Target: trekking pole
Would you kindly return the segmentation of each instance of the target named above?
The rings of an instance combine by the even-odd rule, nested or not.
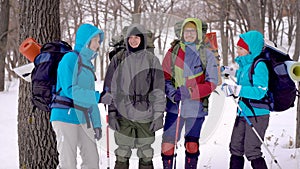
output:
[[[243,111],[237,102],[234,98],[235,97],[232,97],[235,103],[242,114],[247,123],[248,123],[255,134],[263,145],[271,157],[272,159],[277,165],[279,169],[282,169],[278,162],[275,158],[275,157],[271,152],[267,146],[264,142],[263,140],[258,133],[253,125],[249,119]]]
[[[106,112],[107,112],[106,119],[107,126],[106,127],[106,135],[107,149],[107,169],[110,169],[110,161],[109,146],[109,117],[108,112],[106,108],[106,104],[105,106]]]
[[[180,122],[181,108],[181,100],[178,104],[178,114],[176,122],[175,139],[174,146],[175,144],[174,154],[174,158],[173,156],[174,160],[172,165],[172,169],[176,169],[176,163],[177,151],[178,147],[177,143],[179,132],[178,134]]]

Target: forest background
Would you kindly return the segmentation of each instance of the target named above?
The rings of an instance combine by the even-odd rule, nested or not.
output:
[[[219,50],[221,58],[221,65],[234,65],[236,37],[241,33],[254,29],[263,33],[266,38],[286,48],[292,59],[298,62],[300,49],[300,1],[294,0],[204,0],[200,1],[196,0],[105,0],[8,0],[0,0],[0,16],[1,20],[0,31],[0,91],[4,91],[9,88],[4,83],[18,77],[12,70],[16,67],[30,62],[19,53],[18,48],[21,42],[28,37],[32,37],[42,44],[57,39],[62,39],[74,45],[74,34],[80,24],[85,22],[92,23],[105,31],[105,40],[100,49],[100,55],[95,61],[99,78],[103,79],[106,67],[109,63],[108,54],[110,50],[109,44],[113,36],[120,34],[123,27],[132,23],[140,23],[146,25],[153,33],[156,45],[155,52],[161,59],[169,46],[170,40],[175,38],[173,27],[175,23],[188,17],[196,17],[208,23],[208,32],[217,31]],[[18,136],[20,168],[34,168],[38,167],[54,168],[57,164],[57,154],[54,134],[49,123],[49,113],[43,113],[38,110],[32,111],[30,100],[30,84],[22,80],[19,85],[18,108]],[[296,147],[300,147],[299,131],[297,131],[296,142]],[[296,126],[300,124],[299,119]],[[45,147],[49,150],[45,152]],[[298,117],[300,117],[298,108]]]

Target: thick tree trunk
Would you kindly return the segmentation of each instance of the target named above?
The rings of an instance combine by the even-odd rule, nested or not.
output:
[[[296,36],[296,45],[295,52],[293,58],[296,61],[300,60],[299,59],[299,55],[300,35],[300,1],[298,1],[297,7],[298,5],[297,14],[297,19]],[[300,101],[298,96],[297,113],[297,117],[296,134],[296,148],[300,148]],[[300,86],[300,81],[298,84],[298,90]]]
[[[9,22],[9,11],[10,9],[9,4],[9,0],[0,0],[0,16],[1,20],[0,29],[0,91],[4,91],[5,85],[5,59],[7,51],[6,44],[7,46],[7,38]]]
[[[55,134],[52,129],[49,119],[50,113],[32,109],[32,105],[30,99],[31,84],[22,80],[21,79],[19,89],[18,112],[18,134],[19,156],[19,164],[21,169],[48,168],[56,168],[58,161],[58,154],[56,148]],[[20,25],[19,34],[19,44],[28,37],[34,37],[39,43],[43,43],[51,41],[55,39],[60,39],[59,0],[20,0],[20,12],[19,21]],[[24,64],[28,62],[24,56],[20,56],[20,65]]]

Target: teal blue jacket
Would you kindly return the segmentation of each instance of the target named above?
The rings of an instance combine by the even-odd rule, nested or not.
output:
[[[95,90],[95,83],[94,72],[82,66],[78,67],[78,55],[76,52],[78,52],[81,58],[83,64],[94,70],[94,67],[91,60],[97,56],[97,53],[92,50],[88,48],[88,46],[92,38],[96,35],[100,35],[100,43],[103,39],[103,31],[94,26],[87,24],[82,24],[78,29],[76,34],[75,45],[74,50],[76,51],[65,54],[59,64],[57,72],[57,80],[56,91],[62,89],[59,95],[67,97],[73,100],[75,104],[88,108],[90,108],[90,120],[94,128],[101,127],[100,112],[99,113],[98,103],[100,96],[99,92]],[[51,111],[50,121],[58,121],[75,124],[85,124],[86,120],[83,112],[73,108],[66,109],[60,108],[53,108]]]
[[[242,86],[239,95],[239,97],[247,98],[252,99],[259,100],[265,96],[268,89],[268,70],[266,65],[263,61],[258,63],[254,70],[253,79],[253,87],[251,84],[249,78],[249,74],[250,68],[254,60],[262,51],[264,45],[264,41],[263,36],[260,32],[254,31],[249,31],[240,35],[240,39],[241,37],[249,47],[250,54],[243,56],[239,56],[234,60],[238,63],[239,67],[236,73],[237,80],[237,84]],[[239,101],[239,104],[244,113],[248,116],[254,116],[250,109],[241,101]],[[253,108],[256,116],[266,115],[270,113],[270,111],[266,109],[258,108]],[[238,111],[239,116],[243,115]]]

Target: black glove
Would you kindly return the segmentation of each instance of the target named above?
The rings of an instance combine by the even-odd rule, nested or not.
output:
[[[163,113],[161,112],[157,113],[155,113],[154,118],[154,119],[151,124],[149,128],[150,131],[155,132],[162,128],[163,128]]]
[[[101,91],[99,102],[100,103],[104,103],[102,104],[110,105],[112,102],[113,98],[111,94],[112,93],[106,92],[104,89],[102,93]]]
[[[99,141],[102,137],[102,129],[100,128],[94,128],[94,133],[95,131],[94,136],[97,141]]]
[[[119,123],[117,118],[116,116],[116,112],[114,111],[110,112],[109,111],[108,119],[109,127],[114,130],[119,131],[120,129]]]

